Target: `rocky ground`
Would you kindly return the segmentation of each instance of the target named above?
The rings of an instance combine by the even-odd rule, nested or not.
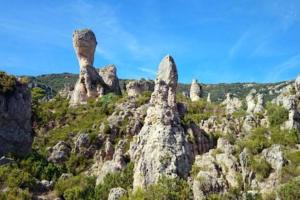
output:
[[[226,90],[221,86],[199,84],[196,80],[192,81],[191,87],[187,89],[185,85],[179,85],[177,67],[173,57],[167,55],[160,63],[155,81],[145,80],[133,80],[120,83],[115,66],[109,65],[99,69],[93,68],[94,51],[97,44],[96,38],[91,30],[79,30],[74,33],[73,41],[80,67],[79,79],[55,92],[50,86],[36,82],[31,79],[26,81],[9,76],[4,73],[0,74],[0,179],[0,199],[106,199],[112,200],[123,199],[150,199],[263,199],[300,199],[300,117],[299,113],[300,79],[276,84],[240,84],[231,86],[236,90]],[[221,90],[224,97],[220,97],[213,92]]]

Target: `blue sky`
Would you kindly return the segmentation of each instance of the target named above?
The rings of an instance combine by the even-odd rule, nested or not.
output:
[[[119,78],[154,78],[159,62],[164,55],[171,54],[177,62],[180,82],[189,82],[196,77],[200,82],[209,83],[232,82],[270,82],[293,79],[300,73],[300,1],[296,0],[174,0],[85,0],[42,0],[38,1],[32,0],[2,0],[0,7],[0,69],[16,75],[36,75],[50,73],[70,72],[78,73],[79,68],[72,45],[72,34],[73,30],[87,27],[92,29],[96,35],[98,43],[95,56],[95,66],[100,67],[106,64],[113,63],[117,65]]]

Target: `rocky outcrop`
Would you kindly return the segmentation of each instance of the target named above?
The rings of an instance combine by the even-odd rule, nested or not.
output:
[[[241,108],[242,104],[242,102],[236,97],[232,94],[231,93],[227,93],[226,98],[222,103],[222,104],[226,106],[226,114],[231,114],[236,111],[240,108]]]
[[[211,95],[212,94],[208,93],[207,100],[208,103],[211,103]]]
[[[15,86],[13,90],[9,93],[0,93],[0,156],[9,153],[11,153],[22,156],[30,152],[33,139],[32,127],[31,118],[31,94],[29,89],[26,84],[21,83],[19,80],[15,80]],[[0,84],[0,89],[2,89],[1,86]]]
[[[300,75],[298,75],[295,81],[294,86],[297,93],[300,93]]]
[[[127,192],[126,190],[120,187],[116,187],[118,188],[112,188],[109,193],[108,200],[120,200]]]
[[[75,85],[70,101],[70,106],[75,106],[81,104],[85,104],[89,98],[95,99],[104,95],[110,92],[113,92],[117,94],[121,94],[119,83],[116,73],[116,69],[114,65],[109,65],[103,68],[98,71],[93,67],[94,58],[94,54],[97,43],[96,38],[94,34],[91,30],[87,29],[77,30],[73,33],[73,45],[79,62],[80,68],[79,78]]]
[[[150,101],[150,106],[147,111],[147,114],[143,128],[131,144],[130,153],[131,158],[135,165],[134,170],[134,180],[133,185],[135,190],[139,187],[145,187],[158,181],[160,177],[164,175],[170,177],[187,177],[191,167],[190,156],[191,154],[189,145],[185,136],[184,130],[181,125],[176,102],[176,90],[178,78],[176,65],[172,57],[168,55],[161,61],[155,83],[155,88]]]
[[[48,161],[55,163],[60,164],[64,162],[69,159],[71,152],[71,146],[65,142],[63,141],[61,141],[56,144],[56,145],[49,149],[50,155],[48,159]]]
[[[273,144],[270,148],[266,149],[263,150],[262,155],[275,171],[279,171],[281,170],[283,166],[287,164],[287,160],[285,158],[283,154],[283,150],[281,146],[276,144],[274,146]]]
[[[99,69],[99,74],[102,78],[105,83],[108,87],[106,92],[112,92],[118,95],[121,95],[121,91],[119,83],[119,80],[117,76],[117,68],[115,67],[116,66],[111,64]]]
[[[126,89],[128,96],[137,96],[142,94],[143,92],[148,91],[152,92],[154,89],[154,82],[149,80],[138,80],[136,81],[131,81],[126,85]]]
[[[192,83],[190,89],[190,97],[191,101],[197,101],[201,99],[202,95],[202,86],[201,88],[200,84],[198,84],[197,80],[193,79],[195,80],[192,80]]]

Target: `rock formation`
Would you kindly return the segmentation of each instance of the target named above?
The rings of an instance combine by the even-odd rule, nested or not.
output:
[[[126,89],[128,96],[137,96],[141,94],[146,91],[148,91],[152,92],[154,89],[154,83],[153,81],[143,80],[139,80],[135,81],[131,81],[126,85]]]
[[[236,97],[232,94],[231,93],[227,93],[226,98],[222,103],[224,105],[226,105],[226,114],[231,114],[237,110],[242,106],[242,102]]]
[[[117,68],[115,67],[116,66],[111,64],[104,67],[99,69],[99,74],[102,78],[105,83],[108,87],[108,91],[106,92],[112,92],[116,94],[121,95],[121,91],[118,78],[117,75]]]
[[[202,96],[202,87],[198,84],[197,80],[193,79],[195,80],[192,80],[192,83],[190,89],[190,97],[191,101],[196,101],[200,100],[200,99]]]
[[[32,130],[31,117],[31,94],[29,89],[26,84],[24,84],[17,80],[15,80],[15,86],[12,92],[8,93],[1,93],[1,90],[0,91],[0,156],[4,154],[11,153],[23,156],[31,150],[31,146],[33,138]],[[0,89],[2,88],[0,84]]]
[[[70,106],[75,106],[81,104],[85,104],[90,97],[95,99],[102,96],[107,93],[112,92],[117,94],[121,94],[119,83],[116,73],[116,67],[113,65],[109,65],[99,70],[99,73],[93,66],[94,58],[94,54],[97,43],[95,35],[92,31],[87,29],[77,30],[73,33],[73,44],[79,63],[80,67],[80,71],[79,78],[74,88],[70,102]]]
[[[150,106],[147,111],[147,115],[145,121],[144,126],[131,145],[130,155],[135,164],[134,173],[134,181],[133,185],[135,190],[139,187],[145,187],[158,181],[159,178],[164,175],[171,177],[187,177],[191,167],[190,159],[189,155],[191,155],[190,148],[186,139],[183,127],[181,126],[176,102],[176,90],[178,78],[176,65],[172,57],[168,55],[161,61],[155,83],[155,88],[150,101]]]
[[[297,93],[300,93],[300,75],[298,75],[295,81],[294,86]]]
[[[211,103],[211,95],[212,94],[208,93],[207,100],[208,103]]]

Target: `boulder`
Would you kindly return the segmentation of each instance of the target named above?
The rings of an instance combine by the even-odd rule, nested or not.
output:
[[[142,94],[143,92],[148,91],[152,92],[154,89],[154,82],[149,80],[134,80],[136,81],[131,81],[126,85],[126,89],[128,96],[137,96]]]
[[[118,188],[112,188],[109,193],[108,200],[120,200],[127,192],[126,190],[120,187],[116,187]]]
[[[31,93],[27,85],[20,82],[19,80],[15,79],[15,86],[13,90],[9,93],[0,93],[0,156],[8,153],[12,153],[21,156],[23,156],[30,152],[33,139],[33,135],[31,118],[32,114],[31,109]]]
[[[60,141],[53,147],[49,149],[50,153],[51,153],[49,157],[48,156],[48,161],[55,163],[60,164],[64,162],[69,159],[71,151],[71,147],[66,142],[62,141]]]
[[[200,84],[198,84],[197,80],[193,79],[195,80],[192,80],[192,83],[190,89],[190,97],[191,101],[197,101],[201,99],[202,95],[202,86],[201,88]]]
[[[147,115],[145,119],[144,126],[131,144],[130,153],[131,158],[135,165],[134,170],[134,180],[133,185],[134,189],[141,187],[143,188],[157,182],[161,176],[176,177],[187,177],[189,173],[191,166],[190,156],[191,152],[189,144],[185,135],[183,127],[181,126],[176,101],[176,90],[178,78],[176,65],[172,57],[168,55],[161,61],[155,83],[155,87],[150,100],[150,105],[147,111]]]
[[[117,69],[115,66],[115,65],[110,64],[104,67],[99,69],[99,75],[100,75],[107,86],[107,91],[105,92],[110,92],[114,93],[118,95],[121,95],[121,91],[119,83],[119,80],[117,76]]]
[[[287,163],[287,161],[284,156],[282,147],[276,143],[269,148],[262,151],[262,155],[275,171],[278,171],[282,169],[282,167],[286,165]]]

